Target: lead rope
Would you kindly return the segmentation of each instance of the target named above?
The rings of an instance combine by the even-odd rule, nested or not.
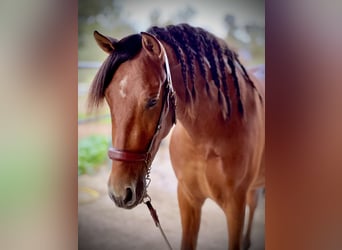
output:
[[[151,203],[151,198],[146,194],[145,198],[143,198],[147,200],[143,201],[147,206],[154,221],[157,228],[159,228],[160,231],[162,236],[164,239],[169,249],[172,250],[171,244],[169,242],[162,228],[158,218],[157,212],[153,207]]]

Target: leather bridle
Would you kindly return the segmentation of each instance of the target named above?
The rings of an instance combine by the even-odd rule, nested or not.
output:
[[[127,162],[143,162],[146,168],[145,185],[145,192],[142,198],[139,202],[140,203],[142,202],[146,204],[156,225],[160,230],[163,237],[165,241],[168,246],[168,248],[172,250],[172,248],[160,224],[156,210],[152,206],[150,197],[147,193],[147,188],[151,182],[150,175],[151,166],[152,160],[152,151],[156,140],[162,127],[162,122],[167,116],[169,112],[172,112],[172,125],[176,123],[176,116],[175,112],[176,108],[175,99],[175,93],[172,86],[172,82],[168,60],[167,55],[163,47],[165,63],[166,78],[163,84],[164,91],[162,99],[162,105],[157,125],[156,126],[155,131],[148,145],[146,152],[142,153],[129,151],[122,149],[118,149],[114,147],[110,147],[108,151],[108,155],[111,160]]]
[[[149,143],[146,152],[140,153],[142,152],[137,152],[127,151],[123,149],[119,149],[114,147],[110,147],[108,151],[108,155],[111,160],[121,161],[126,162],[144,162],[147,169],[147,175],[146,179],[148,179],[149,172],[152,159],[152,149],[162,127],[162,123],[165,118],[169,112],[172,112],[172,124],[176,123],[175,110],[175,95],[173,90],[171,77],[169,65],[167,57],[165,50],[164,51],[165,59],[165,63],[166,79],[163,84],[164,92],[162,100],[162,105],[160,114],[159,118],[154,134]]]

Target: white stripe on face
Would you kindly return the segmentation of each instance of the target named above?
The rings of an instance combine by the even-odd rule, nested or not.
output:
[[[126,97],[126,90],[127,80],[127,76],[125,76],[120,82],[119,84],[120,88],[119,92],[120,90],[120,93],[121,97],[124,98]]]

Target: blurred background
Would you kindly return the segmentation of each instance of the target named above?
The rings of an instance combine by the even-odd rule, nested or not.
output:
[[[78,224],[79,236],[79,249],[167,249],[145,206],[139,206],[129,211],[117,208],[107,196],[107,181],[110,170],[110,162],[107,158],[107,149],[111,142],[111,125],[108,107],[104,105],[97,110],[90,113],[87,109],[87,98],[89,87],[99,67],[107,55],[97,45],[93,37],[93,31],[97,30],[101,33],[119,39],[131,34],[147,30],[151,25],[163,26],[171,24],[185,23],[204,28],[221,38],[225,39],[229,46],[239,53],[241,61],[248,67],[265,63],[265,10],[264,1],[169,1],[156,0],[150,1],[131,1],[107,0],[99,1],[81,0],[78,7],[78,150],[78,186],[79,220]],[[163,142],[152,166],[151,183],[149,191],[162,223],[172,245],[176,250],[180,245],[181,229],[176,190],[177,181],[169,161],[168,148],[168,136]],[[212,201],[207,201],[204,205],[198,249],[226,249],[228,244],[226,223],[223,212]],[[252,249],[264,249],[264,199],[261,194],[259,207],[256,213],[255,226],[252,236]]]

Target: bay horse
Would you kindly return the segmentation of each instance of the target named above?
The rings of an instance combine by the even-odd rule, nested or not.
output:
[[[112,167],[108,182],[108,194],[118,207],[130,209],[141,203],[147,194],[146,188],[149,181],[150,167],[162,140],[173,128],[169,146],[171,162],[178,181],[177,193],[181,216],[182,234],[181,249],[195,249],[200,226],[201,208],[205,200],[209,198],[216,202],[226,215],[228,229],[229,249],[248,249],[250,245],[251,226],[257,202],[257,188],[264,186],[265,102],[264,83],[247,71],[240,61],[237,55],[224,41],[206,30],[186,24],[152,27],[145,32],[128,36],[120,40],[94,32],[95,41],[109,55],[98,71],[91,86],[89,97],[89,107],[98,107],[105,98],[110,110],[112,125],[112,146],[107,153],[112,161]],[[250,206],[246,234],[243,238],[243,231],[246,205]]]

